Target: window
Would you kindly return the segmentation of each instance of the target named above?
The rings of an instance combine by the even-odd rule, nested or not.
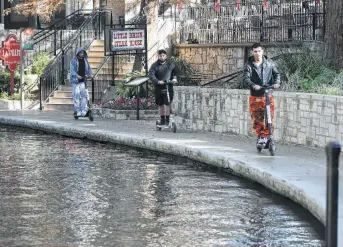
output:
[[[17,14],[12,12],[8,15],[4,16],[4,19],[5,29],[18,29],[22,27],[28,27],[28,24],[29,18],[22,15]],[[24,1],[22,0],[13,0],[12,4],[11,2],[10,4],[8,0],[5,0],[4,3],[4,7],[5,9]]]

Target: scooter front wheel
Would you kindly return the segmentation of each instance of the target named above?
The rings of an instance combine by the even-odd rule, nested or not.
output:
[[[271,156],[274,156],[275,154],[276,149],[275,144],[273,140],[271,140],[269,146],[269,151]]]
[[[173,133],[176,133],[177,129],[176,125],[173,121],[172,125],[172,129]]]
[[[160,120],[156,120],[156,129],[157,131],[161,131],[161,127],[159,127],[160,122],[158,121]]]
[[[90,112],[89,111],[89,116],[88,116],[90,121],[93,122],[94,121],[94,117],[92,113]]]

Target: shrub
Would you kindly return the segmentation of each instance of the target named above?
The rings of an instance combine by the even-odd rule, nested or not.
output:
[[[41,76],[43,74],[44,70],[50,62],[51,60],[48,54],[44,52],[39,52],[35,57],[31,68],[30,73],[35,74],[36,74],[39,76]]]
[[[13,100],[20,100],[20,93],[14,93],[13,95],[9,95],[7,92],[4,92],[0,93],[0,99]],[[24,95],[25,99],[26,100],[34,99],[36,98],[32,95],[26,94]]]
[[[104,101],[101,101],[97,103],[96,102],[96,107],[119,110],[133,110],[137,109],[137,98],[119,97],[121,98]],[[157,109],[157,105],[155,103],[154,98],[150,97],[148,98],[143,98],[139,99],[139,107],[140,109],[149,110],[153,110]]]
[[[332,68],[330,60],[323,58],[322,51],[316,51],[304,45],[295,53],[291,53],[290,50],[281,47],[279,57],[276,61],[279,70],[281,74],[282,85],[281,90],[286,91],[329,94],[341,94],[341,88],[343,72],[339,73]]]
[[[204,76],[201,76],[201,72],[198,71],[191,66],[188,62],[184,60],[179,58],[179,57],[172,56],[168,59],[171,61],[175,63],[175,64],[179,69],[181,73],[181,81],[180,83],[181,85],[190,86],[194,85],[192,86],[198,85],[201,79],[198,78],[204,78]]]
[[[7,71],[0,72],[0,92],[9,92],[10,90],[10,72],[6,70]],[[20,82],[20,76],[18,72],[19,71],[15,71],[14,76],[14,87],[15,91],[18,91]]]

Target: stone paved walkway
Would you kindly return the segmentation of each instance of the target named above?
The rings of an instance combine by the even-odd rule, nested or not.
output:
[[[186,156],[199,161],[218,166],[247,178],[254,180],[302,205],[318,218],[321,222],[325,222],[326,194],[326,158],[324,150],[320,148],[311,148],[299,146],[277,144],[277,156],[271,157],[266,149],[259,155],[255,147],[255,139],[234,135],[214,133],[192,132],[185,130],[178,130],[177,134],[169,131],[156,132],[154,122],[148,121],[119,121],[95,119],[92,123],[86,117],[75,121],[71,114],[63,112],[15,111],[0,111],[0,124],[30,127],[70,136],[81,137],[97,140],[107,141],[166,152],[177,155]],[[340,239],[339,246],[343,246],[343,169],[341,164],[340,173],[339,233]]]

